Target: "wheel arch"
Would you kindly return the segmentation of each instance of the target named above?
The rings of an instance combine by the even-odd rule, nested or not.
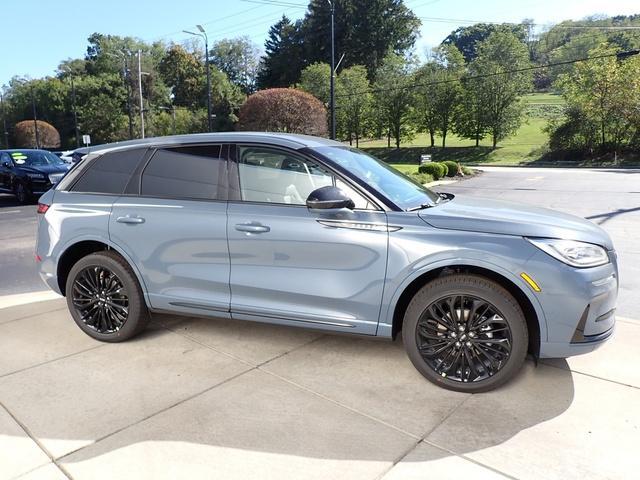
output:
[[[126,253],[115,245],[102,239],[97,239],[90,238],[80,240],[66,246],[58,259],[56,271],[58,286],[62,295],[66,296],[66,283],[70,270],[76,262],[87,255],[101,251],[111,250],[117,253],[129,264],[135,275],[144,294],[145,300],[148,304],[145,285],[137,267],[126,254]]]
[[[479,275],[494,281],[507,290],[516,300],[523,311],[529,333],[529,340],[528,351],[537,358],[539,357],[541,338],[546,336],[546,324],[542,312],[537,308],[527,292],[506,275],[486,266],[482,266],[462,263],[458,263],[450,265],[439,266],[420,273],[414,278],[401,290],[393,307],[391,327],[391,336],[394,340],[402,328],[405,312],[411,300],[417,291],[425,285],[436,278],[446,275],[457,273],[465,273]]]

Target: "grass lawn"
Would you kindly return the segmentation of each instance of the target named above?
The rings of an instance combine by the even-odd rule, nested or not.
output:
[[[516,134],[499,143],[496,150],[491,150],[491,142],[489,138],[481,142],[479,147],[475,147],[475,141],[467,139],[462,139],[454,135],[448,135],[445,150],[438,146],[432,149],[428,146],[430,143],[428,134],[423,133],[419,134],[412,140],[401,144],[401,149],[388,148],[386,139],[366,141],[360,142],[360,148],[406,172],[417,171],[417,165],[421,154],[431,154],[434,161],[454,160],[464,164],[473,164],[482,163],[496,165],[515,165],[533,162],[540,157],[539,149],[547,142],[548,136],[542,129],[548,124],[548,117],[564,104],[562,97],[554,94],[542,93],[527,95],[523,98],[529,107],[527,118]],[[436,138],[436,145],[441,145],[441,138]],[[551,112],[547,111],[547,107],[551,107]]]

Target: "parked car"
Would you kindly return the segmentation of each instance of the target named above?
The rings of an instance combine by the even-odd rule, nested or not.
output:
[[[21,149],[23,150],[0,150],[0,192],[14,194],[20,203],[27,203],[35,196],[41,195],[58,182],[69,170],[70,166],[53,153],[43,150]]]
[[[433,192],[363,152],[326,139],[298,135],[237,132],[169,137],[101,146],[40,199],[37,255],[41,276],[50,288],[65,296],[73,319],[84,332],[100,341],[120,342],[142,332],[152,312],[229,318],[388,338],[402,337],[408,356],[421,374],[439,386],[465,392],[481,392],[495,388],[515,376],[529,351],[535,358],[571,356],[588,352],[602,344],[613,333],[618,283],[616,256],[610,236],[600,227],[584,219],[536,207]]]

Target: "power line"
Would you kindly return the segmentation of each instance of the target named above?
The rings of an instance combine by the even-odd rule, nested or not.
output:
[[[640,54],[640,50],[629,50],[631,51],[620,52],[612,54],[606,54],[565,61],[525,67],[518,69],[496,72],[485,74],[462,77],[458,78],[425,83],[412,84],[403,86],[380,89],[374,89],[370,88],[366,91],[355,92],[347,94],[336,95],[336,97],[349,97],[358,95],[362,95],[370,93],[380,93],[424,87],[437,85],[485,78],[516,73],[520,73],[557,66],[565,65],[611,57],[624,58],[634,55]]]

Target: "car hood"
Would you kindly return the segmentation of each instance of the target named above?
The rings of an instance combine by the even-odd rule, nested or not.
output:
[[[45,165],[31,166],[21,165],[19,168],[25,172],[34,173],[50,174],[59,173],[65,173],[70,169],[71,165]]]
[[[419,212],[419,216],[427,223],[436,228],[533,237],[569,239],[596,244],[611,250],[613,246],[610,236],[599,226],[582,218],[548,209],[512,202],[475,197],[455,196],[454,199]]]

